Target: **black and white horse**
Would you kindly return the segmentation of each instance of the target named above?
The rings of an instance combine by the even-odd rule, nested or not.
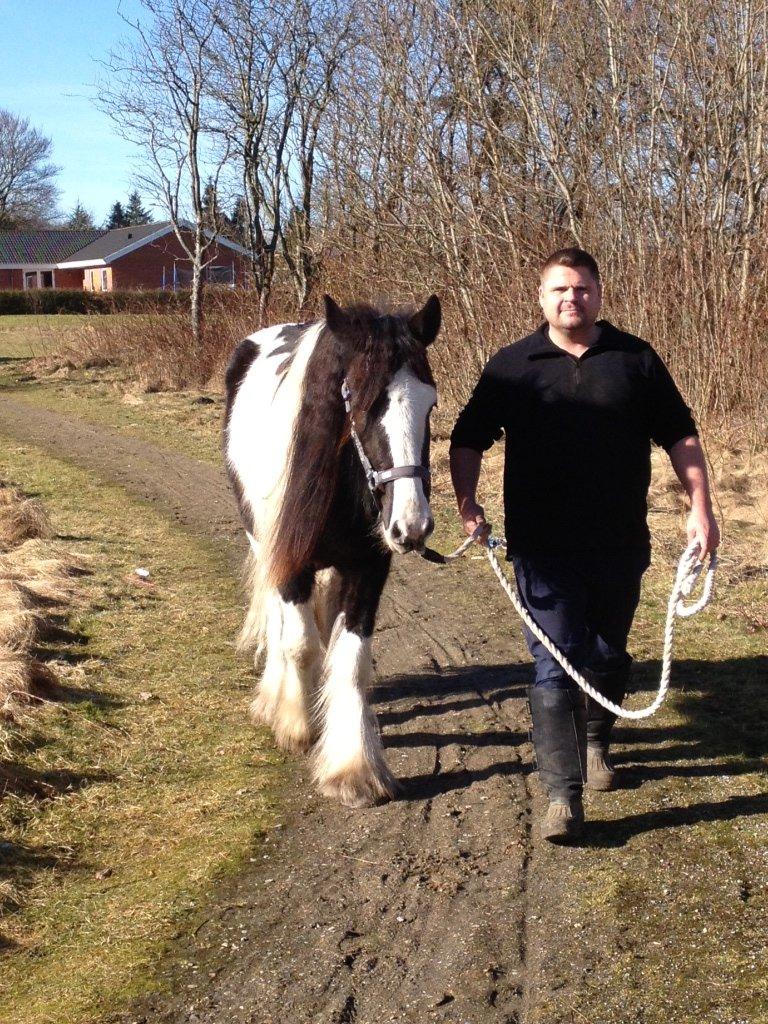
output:
[[[324,320],[308,324],[286,324],[258,331],[239,346],[228,367],[224,445],[227,466],[251,543],[249,607],[240,644],[265,654],[264,668],[251,708],[252,718],[270,725],[280,746],[303,751],[315,744],[314,775],[321,792],[353,807],[393,796],[395,783],[385,761],[375,717],[365,695],[371,675],[371,635],[392,555],[422,548],[434,525],[429,506],[429,417],[437,396],[425,349],[439,332],[441,311],[435,295],[414,315],[387,315],[363,305],[342,309],[326,295]]]

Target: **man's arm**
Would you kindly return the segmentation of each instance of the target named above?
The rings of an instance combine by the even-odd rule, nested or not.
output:
[[[713,512],[705,458],[697,436],[689,436],[683,438],[673,445],[668,454],[673,467],[691,502],[691,509],[686,524],[689,543],[698,541],[700,548],[699,557],[703,560],[706,555],[715,551],[720,543],[720,533]]]
[[[490,532],[490,525],[486,522],[483,508],[477,503],[476,494],[482,460],[482,454],[474,449],[465,447],[457,447],[450,450],[450,462],[451,476],[460,515],[465,533],[470,537],[478,527],[483,524],[486,528],[478,539],[482,541]]]

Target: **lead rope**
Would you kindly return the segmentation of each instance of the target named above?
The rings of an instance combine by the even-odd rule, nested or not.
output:
[[[712,595],[717,558],[715,554],[711,554],[699,600],[686,605],[684,599],[689,598],[705,565],[697,559],[698,543],[690,544],[681,556],[667,607],[661,675],[657,694],[652,703],[642,709],[625,709],[607,699],[588,682],[537,624],[521,601],[515,588],[507,578],[495,553],[495,549],[505,546],[505,541],[491,536],[482,542],[490,565],[513,606],[524,623],[585,693],[603,707],[617,716],[626,719],[640,719],[651,716],[661,705],[669,691],[676,617],[691,617],[707,606]],[[478,530],[449,555],[442,556],[428,551],[425,556],[431,561],[452,562],[462,556],[477,540]]]

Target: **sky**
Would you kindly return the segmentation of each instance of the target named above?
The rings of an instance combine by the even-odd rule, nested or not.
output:
[[[117,11],[135,19],[142,9],[139,0],[76,0],[38,0],[33,4],[12,0],[0,0],[0,36],[3,56],[0,62],[0,107],[22,117],[52,141],[52,162],[62,169],[56,180],[61,191],[60,210],[65,215],[71,212],[78,200],[91,212],[98,226],[103,223],[116,199],[124,203],[133,186],[139,155],[137,148],[119,137],[108,117],[97,109],[92,100],[97,94],[97,79],[105,73],[99,64],[130,30]]]

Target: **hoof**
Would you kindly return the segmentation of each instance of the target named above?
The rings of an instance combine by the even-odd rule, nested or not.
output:
[[[249,708],[249,719],[253,725],[266,725],[271,726],[274,720],[275,714],[275,702],[257,694],[252,701]]]
[[[367,766],[338,772],[333,775],[317,778],[318,791],[324,796],[338,801],[347,807],[354,808],[371,807],[393,799],[398,789],[395,779],[386,767],[375,771]]]
[[[293,720],[289,722],[281,721],[278,714],[272,724],[272,728],[276,743],[281,749],[294,753],[307,753],[313,745],[316,738],[311,728],[306,722]]]

